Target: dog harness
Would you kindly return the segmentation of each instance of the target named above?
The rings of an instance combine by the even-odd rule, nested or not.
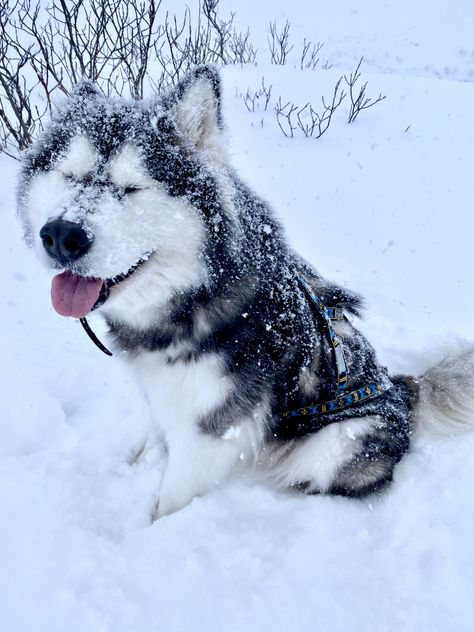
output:
[[[370,383],[350,391],[347,390],[349,372],[342,342],[335,332],[332,325],[332,321],[340,321],[345,317],[341,306],[326,306],[321,298],[315,293],[310,285],[303,276],[299,276],[298,280],[304,292],[315,307],[326,328],[328,340],[334,354],[334,358],[336,374],[336,394],[334,398],[328,401],[308,405],[297,409],[284,412],[281,416],[286,420],[293,418],[311,422],[311,430],[315,431],[339,420],[335,414],[353,406],[374,398],[391,388],[392,384],[387,377],[384,381]],[[113,355],[98,338],[91,329],[85,317],[78,319],[89,337],[102,352],[109,356]]]
[[[392,383],[387,378],[383,381],[370,383],[347,392],[349,372],[342,343],[333,328],[332,322],[344,319],[343,309],[339,306],[326,306],[321,298],[317,295],[304,277],[299,275],[299,282],[303,290],[317,310],[325,325],[329,342],[334,354],[336,374],[336,397],[326,402],[312,404],[298,409],[287,411],[282,414],[282,418],[312,418],[311,422],[314,430],[320,429],[338,420],[336,417],[331,418],[331,414],[337,413],[352,406],[356,405],[378,396],[392,387]]]

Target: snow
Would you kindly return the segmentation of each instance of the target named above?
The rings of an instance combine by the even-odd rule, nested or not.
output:
[[[0,422],[0,613],[4,632],[127,632],[148,630],[187,631],[393,631],[468,632],[474,626],[474,569],[473,434],[449,438],[417,437],[413,449],[398,468],[394,485],[384,497],[367,502],[282,494],[249,481],[236,481],[196,501],[182,511],[150,524],[150,514],[156,502],[163,456],[157,449],[137,464],[132,461],[146,437],[150,421],[141,393],[118,358],[108,359],[92,345],[77,322],[55,315],[49,301],[51,274],[39,267],[32,252],[25,248],[13,211],[16,163],[0,156],[3,186],[0,195],[2,293],[0,330],[2,403]],[[236,18],[250,26],[263,55],[268,21],[290,19],[297,43],[305,36],[326,42],[324,53],[335,65],[331,70],[303,71],[262,62],[257,66],[224,70],[225,113],[231,137],[232,160],[243,177],[271,202],[285,226],[291,243],[325,275],[365,295],[368,308],[362,328],[391,372],[419,373],[459,338],[474,340],[474,332],[472,170],[474,85],[473,4],[465,0],[457,3],[402,0],[377,4],[347,0],[332,4],[305,0],[290,8],[241,0]],[[342,108],[321,140],[283,137],[271,111],[248,113],[239,96],[265,82],[273,85],[272,101],[280,96],[302,104],[328,93],[342,72],[351,72],[362,53],[366,58],[361,70],[370,95],[387,94],[387,98],[347,126]],[[90,323],[100,336],[104,326],[97,316]]]

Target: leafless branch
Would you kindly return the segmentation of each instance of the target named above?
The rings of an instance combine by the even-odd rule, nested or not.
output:
[[[263,103],[263,108],[266,112],[271,98],[272,84],[268,88],[265,84],[265,80],[262,76],[261,86],[263,86],[258,90],[252,93],[248,87],[246,94],[243,99],[245,105],[250,112],[255,112],[255,110],[260,108],[260,103]]]
[[[277,65],[286,65],[288,54],[293,49],[293,45],[289,46],[289,34],[290,24],[287,20],[282,30],[278,31],[276,20],[269,25],[270,33],[270,37],[268,40],[271,58],[271,63]]]
[[[319,118],[317,128],[318,126],[318,133],[315,137],[320,138],[328,129],[335,111],[340,106],[346,95],[346,94],[340,87],[342,80],[342,76],[337,82],[334,89],[331,102],[327,105],[323,96],[322,96],[323,111]]]
[[[296,129],[300,129],[305,137],[310,137],[319,138],[326,132],[330,125],[333,116],[335,112],[341,104],[346,95],[340,87],[342,80],[342,76],[337,82],[334,88],[331,100],[328,104],[322,96],[322,102],[323,108],[320,113],[309,103],[300,108],[290,101],[283,105],[280,97],[275,107],[276,116],[278,124],[283,133],[288,137],[293,137]]]
[[[284,106],[282,101],[280,96],[274,108],[276,113],[277,122],[281,130],[285,136],[294,138],[294,132],[297,128],[297,126],[294,122],[292,118],[294,112],[298,109],[297,106],[290,102],[287,102]]]
[[[300,61],[300,66],[301,70],[306,69],[315,70],[320,60],[319,54],[324,45],[324,44],[318,41],[315,45],[310,41],[305,38],[303,44],[303,46]]]
[[[379,94],[379,96],[374,100],[371,98],[366,96],[366,91],[368,83],[367,81],[359,88],[359,92],[357,92],[356,85],[361,76],[360,69],[363,59],[361,58],[354,72],[348,76],[350,77],[344,76],[344,78],[346,83],[349,88],[349,94],[351,103],[348,118],[348,123],[353,123],[362,110],[366,109],[385,99],[386,95]]]

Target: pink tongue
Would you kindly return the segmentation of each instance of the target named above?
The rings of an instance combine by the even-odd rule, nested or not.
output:
[[[103,283],[102,279],[87,278],[76,275],[68,271],[66,271],[54,277],[52,281],[51,294],[52,303],[54,308],[60,315],[81,318],[87,315],[98,300]]]

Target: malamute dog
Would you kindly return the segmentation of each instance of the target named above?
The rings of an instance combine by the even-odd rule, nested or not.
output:
[[[19,190],[19,209],[28,241],[51,269],[58,271],[52,282],[52,304],[60,315],[83,319],[93,310],[99,310],[108,324],[110,345],[124,356],[141,380],[169,456],[159,495],[158,516],[174,512],[227,478],[236,468],[252,468],[280,487],[310,493],[328,493],[360,498],[383,488],[392,478],[394,467],[407,450],[414,421],[469,424],[474,416],[474,349],[449,357],[421,378],[391,377],[377,362],[373,349],[352,324],[361,304],[358,296],[327,281],[290,249],[271,209],[240,180],[229,164],[224,139],[219,75],[213,67],[196,67],[177,87],[147,103],[107,99],[88,81],[77,86],[46,131],[25,157]]]

